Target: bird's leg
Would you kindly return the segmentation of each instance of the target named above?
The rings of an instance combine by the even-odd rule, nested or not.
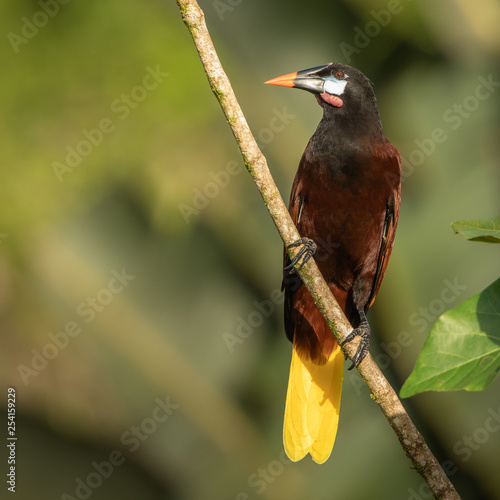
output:
[[[295,257],[291,260],[290,264],[283,269],[291,274],[295,271],[294,267],[298,262],[302,260],[299,267],[300,268],[313,256],[317,249],[317,246],[313,240],[309,238],[303,238],[299,239],[287,246],[287,248],[295,247],[303,245]]]
[[[358,365],[364,358],[369,351],[370,340],[371,330],[368,322],[363,308],[359,308],[358,310],[360,317],[360,322],[359,326],[350,333],[345,339],[341,345],[343,345],[353,340],[355,337],[360,336],[361,340],[357,350],[355,354],[352,359],[352,364],[348,370],[351,370]]]

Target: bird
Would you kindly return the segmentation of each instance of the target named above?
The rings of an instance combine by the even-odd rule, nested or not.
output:
[[[302,89],[312,93],[322,109],[322,118],[303,153],[291,189],[289,213],[302,238],[291,244],[301,249],[292,261],[285,248],[282,287],[284,291],[284,326],[286,335],[293,345],[284,416],[283,437],[285,453],[294,462],[302,459],[309,453],[314,461],[321,464],[330,457],[337,434],[342,386],[344,357],[336,339],[295,270],[295,266],[302,266],[310,257],[314,258],[329,287],[353,328],[343,343],[361,337],[349,370],[360,364],[369,350],[371,330],[366,315],[377,295],[384,277],[393,245],[399,217],[401,196],[401,156],[384,134],[373,88],[369,79],[358,69],[339,63],[330,63],[270,79],[265,84]]]

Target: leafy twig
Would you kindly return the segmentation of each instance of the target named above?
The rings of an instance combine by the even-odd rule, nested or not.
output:
[[[266,160],[259,148],[251,132],[234,93],[229,80],[223,69],[205,23],[204,14],[195,0],[177,0],[183,20],[191,34],[208,78],[209,83],[220,104],[243,156],[244,161],[258,188],[269,212],[285,245],[288,245],[300,238],[268,168]],[[369,388],[372,397],[378,404],[397,436],[406,454],[412,462],[413,466],[426,481],[434,497],[439,499],[454,500],[461,499],[407,413],[397,395],[371,356],[367,355],[358,367],[359,372]],[[301,278],[340,344],[352,328],[332,294],[313,259],[311,259],[298,271]],[[356,351],[358,343],[352,342],[343,347],[344,353],[351,358]],[[290,248],[289,253],[292,258],[299,250],[295,248]]]

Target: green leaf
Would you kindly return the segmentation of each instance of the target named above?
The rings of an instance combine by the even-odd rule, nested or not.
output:
[[[473,241],[480,241],[485,242],[500,243],[500,216],[492,219],[481,220],[458,221],[451,224],[452,228],[456,234],[460,234],[465,239]]]
[[[404,384],[400,393],[401,397],[408,397],[427,390],[442,391],[462,390],[477,391],[485,389],[493,380],[500,369],[500,279],[497,280],[480,293],[468,299],[455,308],[444,313],[435,323],[416,362],[415,368]]]

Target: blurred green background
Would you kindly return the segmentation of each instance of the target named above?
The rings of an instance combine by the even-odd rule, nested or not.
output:
[[[6,418],[7,386],[16,389],[16,491],[18,499],[123,498],[160,499],[430,499],[429,492],[404,455],[394,435],[356,372],[346,372],[339,434],[331,459],[320,467],[308,459],[292,465],[283,456],[281,430],[291,348],[283,333],[280,287],[282,244],[243,163],[207,81],[175,1],[19,1],[1,3],[1,133],[0,290],[2,415]],[[223,64],[286,201],[301,153],[320,119],[320,109],[309,94],[261,84],[271,77],[333,61],[355,65],[373,81],[386,134],[405,159],[402,209],[394,251],[382,290],[368,317],[375,331],[372,352],[397,390],[408,375],[434,320],[444,311],[482,290],[500,275],[500,258],[495,245],[467,243],[451,233],[450,221],[499,215],[500,5],[495,0],[391,1],[350,0],[325,2],[222,0],[200,2]],[[404,402],[464,499],[500,499],[498,464],[500,445],[499,380],[483,393],[428,393]],[[0,471],[7,473],[7,451],[4,444]]]

